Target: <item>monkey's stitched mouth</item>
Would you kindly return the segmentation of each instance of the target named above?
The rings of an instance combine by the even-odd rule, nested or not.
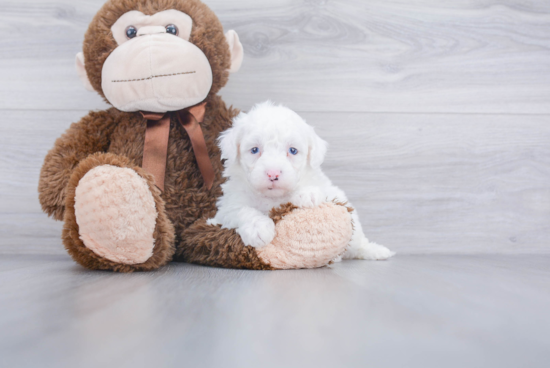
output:
[[[156,75],[145,78],[136,79],[124,80],[112,80],[113,83],[128,82],[143,81],[150,80],[156,78],[167,77],[180,75],[191,74],[197,73],[195,71],[191,71],[189,72],[185,72],[168,74],[160,75]]]

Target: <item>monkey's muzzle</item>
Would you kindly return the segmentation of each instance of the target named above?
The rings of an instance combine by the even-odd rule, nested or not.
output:
[[[163,113],[169,111],[177,111],[198,104],[206,98],[211,88],[213,79],[212,72],[208,59],[198,47],[183,39],[160,31],[154,32],[154,27],[150,27],[153,32],[146,34],[141,34],[137,37],[122,44],[112,52],[105,62],[102,71],[102,89],[108,101],[119,110],[127,112],[144,111]]]

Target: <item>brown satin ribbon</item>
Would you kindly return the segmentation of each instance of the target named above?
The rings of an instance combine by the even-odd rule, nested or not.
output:
[[[147,118],[147,126],[144,145],[143,162],[142,167],[154,176],[157,187],[164,192],[164,180],[165,176],[171,116],[174,114],[189,136],[198,165],[207,189],[211,189],[213,184],[215,175],[212,164],[209,157],[207,148],[203,133],[200,124],[203,120],[205,115],[206,103],[203,103],[183,110],[162,114],[162,113],[140,112],[146,120]]]

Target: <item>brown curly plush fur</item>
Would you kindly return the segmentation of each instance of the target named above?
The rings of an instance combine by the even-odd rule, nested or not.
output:
[[[216,211],[216,198],[221,195],[222,167],[219,150],[216,140],[220,132],[230,127],[232,118],[238,114],[237,110],[226,106],[217,93],[227,82],[230,63],[230,52],[220,22],[207,6],[196,0],[111,0],[106,3],[93,19],[86,34],[84,44],[85,66],[92,86],[103,96],[101,88],[101,74],[104,61],[116,47],[110,28],[122,14],[132,10],[137,10],[150,15],[162,10],[175,9],[187,13],[194,21],[190,40],[204,52],[210,62],[213,73],[213,85],[207,99],[206,113],[202,127],[215,173],[215,181],[211,190],[206,189],[196,161],[188,135],[176,121],[171,122],[164,193],[153,192],[159,215],[153,257],[145,263],[136,265],[122,265],[99,257],[85,247],[79,237],[74,211],[74,192],[80,178],[95,166],[107,163],[133,169],[151,184],[151,177],[141,169],[146,122],[139,113],[128,113],[112,108],[105,111],[91,112],[79,122],[72,125],[55,143],[54,147],[47,155],[40,175],[39,198],[44,211],[57,220],[65,220],[63,238],[65,246],[76,261],[87,268],[112,270],[124,272],[155,269],[169,261],[175,252],[174,245],[178,250],[177,260],[219,266],[259,269],[269,269],[268,265],[261,262],[253,249],[243,245],[239,238],[226,245],[225,231],[214,228],[207,231],[201,228],[201,221],[195,225],[196,220],[213,216]],[[210,252],[207,258],[200,252],[205,242],[199,237],[215,237],[208,244]],[[203,235],[193,238],[199,229],[205,231]]]
[[[294,210],[298,208],[298,207],[293,204],[289,202],[289,203],[284,204],[277,208],[273,208],[270,212],[270,217],[274,222],[276,224],[283,219],[286,215],[290,213]]]
[[[234,229],[221,229],[221,226],[215,226],[207,225],[205,219],[201,219],[183,232],[181,237],[182,243],[178,248],[174,259],[177,261],[188,261],[199,264],[218,267],[242,269],[267,270],[272,270],[273,268],[261,260],[258,256],[254,248],[243,244],[241,238]]]
[[[115,108],[106,111],[92,112],[78,123],[72,124],[65,134],[56,140],[54,147],[46,157],[40,175],[39,188],[39,200],[44,211],[56,220],[63,220],[67,185],[72,172],[81,161],[91,154],[97,152],[105,152],[109,147],[111,135],[118,123],[120,115]]]

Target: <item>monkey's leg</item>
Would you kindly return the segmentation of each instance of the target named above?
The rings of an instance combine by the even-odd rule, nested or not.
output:
[[[127,158],[111,154],[93,154],[81,162],[72,174],[67,190],[63,235],[63,242],[70,255],[81,265],[90,269],[112,270],[122,272],[143,271],[157,269],[170,261],[174,253],[174,229],[165,212],[164,202],[160,196],[160,192],[154,185],[153,177],[142,169],[132,164]]]

